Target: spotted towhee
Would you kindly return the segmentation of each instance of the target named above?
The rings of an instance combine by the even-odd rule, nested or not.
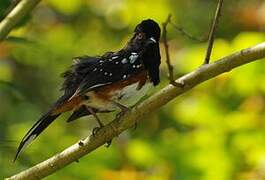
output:
[[[16,159],[23,147],[24,147],[33,140],[48,126],[59,116],[63,113],[69,111],[73,111],[72,115],[69,117],[68,122],[72,121],[80,117],[92,114],[102,128],[103,124],[95,113],[115,111],[118,107],[123,112],[127,110],[130,106],[134,105],[144,96],[151,85],[155,86],[159,84],[159,73],[160,59],[159,42],[161,30],[158,24],[154,21],[150,19],[146,19],[136,26],[133,36],[123,49],[119,51],[106,53],[102,56],[93,57],[87,56],[74,58],[74,62],[70,69],[63,74],[65,80],[62,87],[64,93],[55,103],[48,112],[43,115],[33,126],[27,133],[22,140],[18,148],[15,158]]]

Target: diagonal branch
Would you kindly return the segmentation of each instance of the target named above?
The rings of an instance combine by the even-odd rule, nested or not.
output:
[[[215,15],[213,21],[210,32],[208,39],[208,45],[206,53],[206,58],[205,56],[204,64],[208,64],[209,63],[212,50],[215,36],[216,31],[220,16],[221,16],[221,12],[223,3],[223,0],[218,0],[218,3]]]
[[[15,7],[0,23],[0,42],[4,40],[9,33],[18,23],[22,19],[41,1],[39,0],[21,0]]]
[[[176,97],[207,80],[229,71],[237,67],[265,57],[265,43],[262,43],[247,49],[244,49],[221,59],[210,64],[203,65],[194,71],[189,73],[178,79],[178,81],[184,81],[185,85],[182,87],[176,87],[172,85],[168,85],[144,101],[120,118],[113,121],[98,131],[95,137],[90,136],[66,149],[62,152],[55,155],[47,160],[36,165],[7,179],[23,179],[27,180],[36,179],[40,179],[49,175],[68,165],[96,149],[129,128],[149,114],[155,111]]]
[[[171,21],[169,22],[173,27],[176,31],[177,31],[182,35],[188,38],[189,39],[194,40],[192,41],[203,42],[207,41],[207,37],[196,37],[193,35],[184,30],[182,27],[180,27]]]

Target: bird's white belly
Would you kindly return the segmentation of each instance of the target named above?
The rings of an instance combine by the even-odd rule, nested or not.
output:
[[[137,83],[127,86],[118,92],[115,93],[119,96],[116,96],[113,100],[119,103],[128,107],[130,107],[136,104],[142,97],[146,95],[147,92],[151,86],[151,83],[146,83],[140,88],[142,89],[137,89],[139,85],[138,81]]]
[[[127,107],[130,107],[136,104],[142,97],[146,95],[147,92],[152,85],[152,84],[148,82],[144,84],[141,88],[142,89],[138,89],[139,85],[139,82],[132,84],[123,88],[112,92],[110,95],[112,98],[110,99],[111,101],[95,98],[96,97],[94,94],[88,93],[89,97],[90,97],[88,101],[86,101],[85,105],[98,109],[102,111],[106,111],[106,110],[110,111],[120,109],[112,102],[116,102],[123,105]]]

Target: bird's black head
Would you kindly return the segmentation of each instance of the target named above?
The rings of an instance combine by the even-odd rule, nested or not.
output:
[[[135,34],[138,39],[140,39],[147,40],[151,38],[157,42],[159,42],[161,31],[159,26],[154,20],[148,19],[147,20],[143,20],[141,23],[136,26],[135,30]]]
[[[135,32],[134,36],[131,41],[131,45],[137,49],[139,48],[142,53],[141,54],[142,59],[144,66],[148,71],[149,76],[154,85],[160,84],[159,83],[159,70],[160,62],[161,56],[160,58],[159,42],[161,31],[159,26],[154,20],[148,19],[147,20],[143,20],[140,24],[137,25],[134,32]]]
[[[139,24],[137,25],[134,31],[135,33],[134,39],[139,42],[139,41],[142,42],[150,40],[158,43],[160,38],[161,31],[159,26],[155,21],[151,19],[146,19],[148,20],[144,20]]]

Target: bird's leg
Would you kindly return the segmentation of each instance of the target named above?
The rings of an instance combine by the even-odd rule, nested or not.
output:
[[[111,101],[114,105],[121,109],[121,112],[116,115],[116,118],[120,118],[122,116],[131,109],[115,101]]]
[[[92,131],[93,136],[95,136],[96,132],[101,128],[105,126],[104,125],[96,114],[92,108],[88,107],[87,108],[87,109],[94,117],[98,123],[99,125],[99,127],[95,127]]]
[[[129,108],[117,102],[113,101],[112,101],[114,105],[115,105],[121,109],[121,111],[125,112],[131,110]]]
[[[94,116],[100,127],[103,127],[104,125],[96,114],[92,108],[87,107],[87,110]]]
[[[95,136],[97,132],[100,128],[104,127],[104,125],[96,114],[92,108],[87,107],[87,109],[95,118],[99,125],[99,127],[95,127],[92,131],[92,135]],[[106,147],[109,147],[111,144],[112,140],[108,141],[107,140]]]
[[[118,119],[123,116],[126,112],[130,110],[131,109],[117,102],[113,101],[112,102],[112,103],[121,109],[121,113],[120,111],[116,116],[117,119],[118,117]],[[135,131],[137,127],[137,123],[135,123],[134,125],[134,129]]]

